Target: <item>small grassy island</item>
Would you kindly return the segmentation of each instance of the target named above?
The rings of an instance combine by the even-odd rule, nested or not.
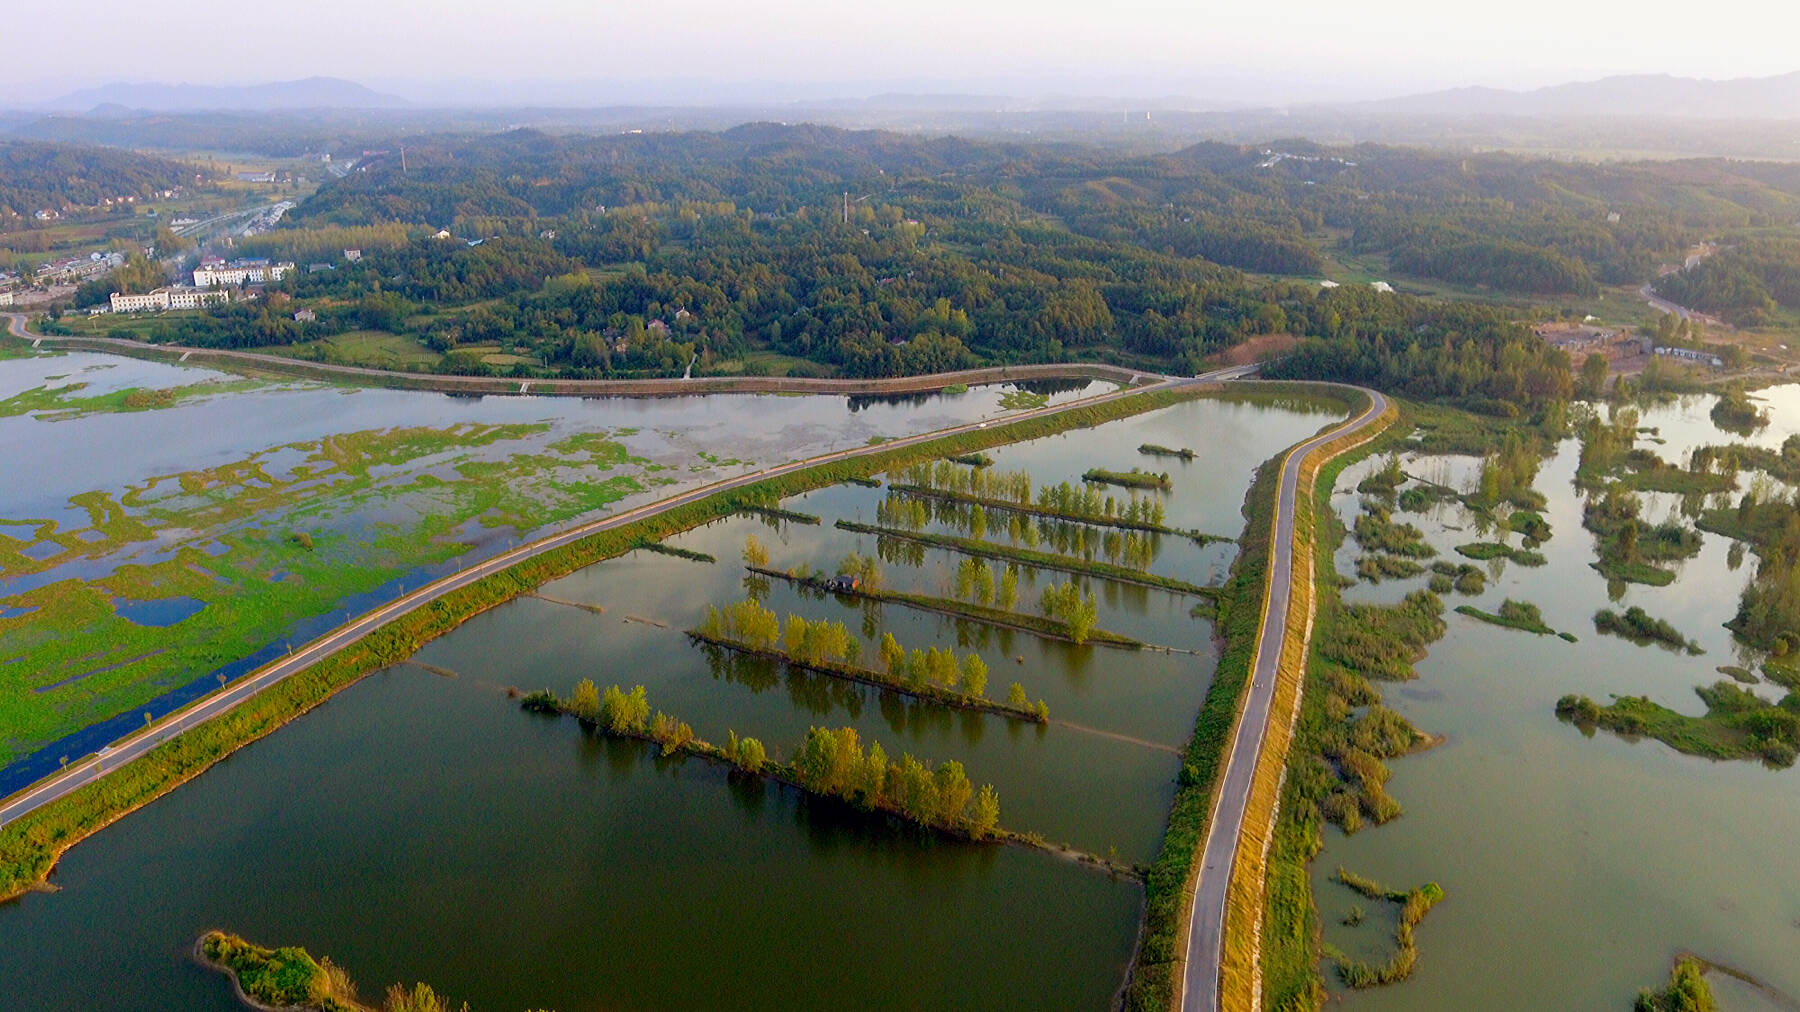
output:
[[[802,571],[784,571],[750,564],[747,569],[759,575],[791,581],[814,591],[887,603],[948,615],[997,627],[1017,629],[1047,638],[1081,645],[1087,643],[1126,649],[1142,649],[1145,643],[1110,631],[1092,627],[1091,621],[1082,621],[1086,614],[1073,616],[1074,622],[1047,614],[1037,615],[1011,610],[1010,605],[1017,600],[1016,567],[1009,567],[999,580],[999,589],[995,591],[990,570],[983,600],[974,601],[881,588],[879,583],[862,576],[846,579],[850,574],[842,572],[836,577]],[[959,566],[959,576],[966,570]]]
[[[1544,623],[1539,608],[1532,603],[1515,601],[1509,598],[1503,601],[1498,613],[1485,612],[1470,605],[1457,606],[1456,612],[1488,623],[1541,635],[1555,635],[1573,643],[1576,639],[1573,635],[1565,632],[1561,633]]]
[[[264,1010],[308,1010],[312,1012],[451,1012],[457,1008],[468,1012],[467,1004],[456,1006],[425,983],[417,983],[410,990],[399,984],[391,985],[379,1006],[359,1002],[355,986],[344,970],[325,958],[316,959],[305,949],[294,945],[270,949],[216,929],[201,936],[195,950],[205,964],[231,977],[239,998],[253,1008]]]
[[[626,692],[615,684],[602,691],[585,678],[567,700],[545,690],[524,696],[520,705],[529,711],[568,714],[604,734],[660,745],[663,755],[682,753],[729,765],[739,773],[780,781],[810,794],[842,800],[953,837],[977,841],[1006,837],[998,828],[1000,799],[990,784],[975,791],[959,762],[947,761],[934,768],[906,753],[892,763],[879,743],[870,742],[865,752],[855,728],[811,728],[804,743],[788,763],[773,759],[758,738],[739,738],[733,731],[723,747],[695,737],[690,725],[657,711],[653,716],[643,685]]]
[[[958,658],[950,648],[906,651],[890,633],[884,636],[880,649],[883,668],[876,669],[855,664],[861,645],[842,623],[790,614],[784,624],[773,611],[752,598],[719,608],[710,608],[700,627],[687,631],[690,638],[708,644],[960,709],[988,712],[1042,724],[1048,721],[1048,704],[1026,702],[1023,689],[1016,685],[1005,703],[985,698],[989,667],[978,654],[970,653]]]
[[[1515,548],[1499,542],[1476,542],[1457,546],[1454,551],[1464,556],[1479,561],[1487,561],[1497,558],[1503,558],[1523,566],[1534,567],[1546,565],[1547,559],[1540,553],[1526,548]]]
[[[1184,448],[1173,448],[1151,443],[1147,443],[1139,445],[1138,452],[1145,455],[1176,458],[1185,461],[1193,461],[1197,454],[1192,449]]]
[[[1707,705],[1707,712],[1698,718],[1685,715],[1640,696],[1621,696],[1605,707],[1585,695],[1567,694],[1556,703],[1556,715],[1590,734],[1598,727],[1630,738],[1651,737],[1683,753],[1717,759],[1758,759],[1775,768],[1793,766],[1800,743],[1800,692],[1790,691],[1775,705],[1732,682],[1722,680],[1711,686],[1699,686],[1695,691]]]
[[[1697,644],[1685,637],[1667,621],[1651,617],[1641,607],[1631,606],[1622,615],[1607,609],[1600,610],[1594,617],[1595,628],[1601,633],[1619,636],[1641,645],[1654,642],[1678,650],[1683,650],[1694,656],[1704,652]]]
[[[958,469],[941,460],[936,466],[917,462],[898,475],[890,474],[889,488],[896,494],[979,506],[985,511],[999,511],[1026,516],[1047,517],[1071,522],[1189,537],[1201,543],[1232,541],[1227,537],[1165,526],[1163,503],[1155,498],[1132,495],[1122,500],[1086,485],[1064,482],[1039,487],[1027,471],[987,471],[976,468]]]
[[[1080,557],[1045,552],[1007,544],[932,532],[910,531],[840,519],[834,525],[841,529],[953,551],[968,555],[1011,561],[1038,568],[1094,576],[1119,582],[1146,586],[1205,597],[1217,597],[1218,590],[1179,579]]]
[[[1669,983],[1660,990],[1645,989],[1640,992],[1633,1006],[1635,1012],[1716,1012],[1717,1005],[1709,985],[1704,978],[1705,966],[1698,958],[1685,954],[1675,962]]]
[[[1134,468],[1128,471],[1116,471],[1096,467],[1088,469],[1082,476],[1084,482],[1117,485],[1122,487],[1139,489],[1168,490],[1173,487],[1168,473],[1153,473]]]

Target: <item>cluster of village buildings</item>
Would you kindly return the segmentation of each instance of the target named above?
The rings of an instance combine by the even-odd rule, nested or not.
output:
[[[192,272],[192,285],[172,285],[141,294],[111,293],[109,307],[97,307],[89,313],[113,312],[118,313],[176,309],[192,309],[230,301],[232,286],[258,286],[280,280],[296,266],[293,262],[272,262],[267,259],[246,259],[229,262],[218,256],[206,256]]]

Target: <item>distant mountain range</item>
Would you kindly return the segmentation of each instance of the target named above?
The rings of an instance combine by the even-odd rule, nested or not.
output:
[[[1018,115],[1132,110],[1165,113],[1235,112],[1336,117],[1424,118],[1505,117],[1527,119],[1615,117],[1800,120],[1800,72],[1771,77],[1712,80],[1660,75],[1618,76],[1520,91],[1483,87],[1468,87],[1355,103],[1312,103],[1279,109],[1240,100],[1223,102],[1174,97],[1132,100],[1063,94],[1033,96],[968,93],[895,93],[750,104],[776,111],[805,114],[830,112]],[[421,108],[405,99],[341,78],[313,77],[307,79],[238,86],[150,83],[115,83],[76,91],[37,107],[38,111],[71,112],[112,119],[138,112],[270,111]],[[727,107],[703,102],[696,105],[665,103],[688,111]],[[563,108],[589,108],[580,102],[563,101]]]
[[[1606,116],[1759,119],[1800,119],[1800,72],[1771,77],[1712,80],[1660,75],[1627,75],[1521,91],[1468,87],[1403,97],[1335,106],[1340,110],[1379,115],[1447,116],[1583,117]]]
[[[46,109],[69,112],[116,112],[128,110],[173,111],[227,110],[232,111],[344,108],[391,108],[409,105],[405,99],[373,90],[352,81],[328,77],[313,77],[300,80],[248,85],[242,87],[159,83],[114,83],[73,92],[45,104]]]

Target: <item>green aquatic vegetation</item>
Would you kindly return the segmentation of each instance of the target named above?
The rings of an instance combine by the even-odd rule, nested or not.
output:
[[[1705,966],[1694,956],[1683,956],[1677,959],[1672,969],[1669,984],[1658,990],[1645,989],[1640,992],[1634,1004],[1634,1012],[1717,1012],[1717,1003],[1704,976]]]
[[[312,1012],[451,1012],[455,1005],[422,981],[409,989],[397,983],[389,987],[379,1007],[359,1002],[355,987],[345,971],[324,957],[315,960],[303,947],[291,946],[270,949],[220,931],[210,931],[201,937],[196,950],[206,964],[233,977],[242,996],[257,1008],[303,1009]]]
[[[1372,583],[1378,583],[1385,579],[1403,579],[1417,576],[1425,572],[1425,568],[1413,559],[1387,554],[1375,554],[1361,557],[1357,563],[1357,573],[1360,578]],[[1434,574],[1431,589],[1438,594],[1448,592],[1454,584],[1449,578]],[[1438,589],[1441,581],[1442,590]]]
[[[1046,406],[1049,399],[1048,395],[1037,393],[1022,389],[1013,389],[1003,393],[999,399],[999,405],[1003,410],[1012,411],[1030,410]]]
[[[1540,553],[1529,549],[1512,547],[1500,542],[1476,542],[1457,546],[1454,551],[1464,556],[1479,561],[1487,561],[1497,558],[1504,558],[1522,566],[1535,567],[1547,564],[1547,558]]]
[[[641,684],[628,693],[614,684],[601,695],[598,714],[590,711],[579,697],[559,701],[559,708],[609,735],[646,741],[658,745],[665,756],[677,752],[726,764],[744,774],[771,778],[818,796],[838,799],[868,810],[884,812],[925,828],[976,841],[1014,836],[999,828],[999,797],[990,784],[982,787],[978,795],[959,762],[949,761],[934,767],[907,754],[892,762],[879,744],[871,742],[865,751],[855,728],[812,728],[788,763],[768,758],[760,742],[731,735],[730,750],[695,737],[689,725],[659,712],[652,716]],[[588,681],[576,691],[594,688]]]
[[[771,520],[810,525],[818,525],[823,522],[819,516],[763,504],[747,504],[741,508],[741,513],[758,515]]]
[[[1360,493],[1390,496],[1407,480],[1399,453],[1388,454],[1380,468],[1373,471],[1357,485],[1357,489]]]
[[[1597,630],[1602,633],[1616,635],[1640,644],[1657,643],[1695,655],[1705,652],[1696,644],[1684,636],[1666,620],[1650,617],[1641,607],[1631,606],[1622,614],[1604,608],[1595,614],[1594,621]]]
[[[1657,739],[1683,753],[1718,759],[1758,759],[1774,767],[1792,766],[1800,743],[1800,693],[1791,690],[1779,704],[1772,704],[1731,682],[1722,681],[1695,689],[1707,706],[1706,714],[1696,717],[1687,716],[1640,696],[1621,696],[1605,707],[1584,695],[1568,694],[1557,702],[1556,714],[1589,734],[1601,727],[1627,737],[1647,737]]]
[[[962,618],[992,626],[1023,630],[1043,637],[1074,642],[1067,624],[1059,619],[1010,610],[1010,605],[997,598],[993,606],[951,598],[886,589],[864,577],[859,585],[851,588],[832,584],[823,576],[772,569],[762,565],[748,565],[748,569],[758,574],[792,581],[816,590],[886,603]],[[1142,649],[1143,642],[1103,629],[1094,628],[1087,631],[1085,641],[1092,644],[1129,649]],[[1195,612],[1210,615],[1212,610],[1211,601],[1202,601]]]
[[[1095,560],[1039,551],[1006,544],[931,532],[901,530],[841,519],[835,522],[840,529],[977,556],[1011,561],[1038,568],[1095,576],[1116,581],[1205,596],[1214,596],[1218,591],[1176,578],[1140,571]]]
[[[1720,673],[1728,676],[1741,683],[1748,684],[1757,684],[1760,680],[1753,671],[1738,665],[1719,665],[1715,670]]]
[[[1138,452],[1145,455],[1176,458],[1186,461],[1194,460],[1197,454],[1192,449],[1184,448],[1173,448],[1151,443],[1146,443],[1139,446]]]
[[[1699,533],[1673,521],[1652,525],[1640,519],[1641,503],[1635,495],[1613,485],[1603,495],[1590,497],[1584,507],[1583,525],[1597,535],[1598,560],[1590,565],[1608,578],[1660,586],[1673,582],[1674,574],[1651,564],[1692,558],[1700,552],[1702,545]]]
[[[1389,680],[1408,680],[1417,676],[1412,665],[1424,655],[1426,646],[1442,636],[1446,627],[1442,617],[1444,608],[1440,598],[1427,589],[1410,592],[1400,603],[1390,606],[1366,604],[1341,605],[1315,641],[1315,650],[1323,658],[1368,677]]]
[[[1716,401],[1710,412],[1710,418],[1719,428],[1741,435],[1749,435],[1769,424],[1769,415],[1752,402],[1741,385],[1734,384]]]
[[[1097,424],[1176,403],[1195,395],[1184,392],[1159,392],[944,437],[917,446],[823,464],[762,481],[746,489],[716,493],[539,554],[446,594],[430,606],[390,620],[373,632],[226,713],[153,748],[147,755],[0,829],[0,899],[10,898],[44,880],[63,851],[135,808],[156,799],[249,742],[266,735],[368,673],[407,660],[423,644],[485,610],[593,563],[631,551],[645,538],[661,539],[737,512],[743,503],[795,494],[898,467],[923,456],[985,448]],[[1247,669],[1247,646],[1215,677],[1200,727],[1208,729],[1204,742],[1190,745],[1193,760],[1214,763]],[[1204,820],[1205,789],[1179,794],[1170,824],[1182,826],[1180,840],[1164,848],[1186,869],[1193,863],[1192,839]],[[1174,889],[1157,890],[1158,938],[1171,937],[1176,898]],[[1253,630],[1253,615],[1243,608],[1235,614],[1241,628]],[[1236,688],[1221,687],[1221,677]]]
[[[719,608],[710,607],[700,626],[687,632],[690,637],[705,643],[762,657],[834,677],[870,685],[956,708],[983,711],[1043,723],[1049,718],[1046,703],[995,703],[984,697],[988,667],[979,654],[969,653],[959,658],[952,650],[935,648],[906,650],[888,633],[880,644],[881,668],[857,665],[861,644],[842,623],[790,614],[784,624],[756,599],[749,599]]]
[[[449,561],[465,550],[454,535],[466,523],[524,530],[590,513],[642,488],[630,475],[597,476],[629,459],[621,445],[592,436],[559,442],[554,454],[516,452],[501,460],[469,460],[468,451],[517,443],[549,431],[542,425],[369,430],[284,446],[208,469],[149,478],[116,497],[96,490],[70,499],[88,515],[88,527],[64,531],[53,521],[15,522],[0,530],[33,532],[29,540],[0,534],[0,562],[10,574],[41,573],[75,561],[129,555],[169,542],[170,558],[118,565],[95,579],[54,581],[0,602],[30,612],[1,620],[0,683],[0,762],[88,724],[141,705],[171,686],[276,641],[299,618],[328,614],[344,599],[374,590],[411,569]],[[206,605],[196,614],[168,628],[136,625],[113,611],[112,599],[151,600],[191,596]],[[360,509],[399,510],[416,518],[411,525],[372,524],[353,537],[343,527]],[[425,460],[448,463],[456,478],[447,480],[430,473],[382,473]],[[271,473],[270,459],[298,457],[285,473]]]
[[[1159,473],[1146,472],[1135,468],[1128,471],[1109,470],[1095,467],[1088,469],[1082,476],[1083,482],[1102,484],[1109,484],[1138,489],[1169,490],[1172,486],[1170,477],[1167,472]]]
[[[656,541],[646,540],[639,546],[642,550],[703,563],[716,563],[717,559],[710,554],[667,544]]]
[[[1427,913],[1444,898],[1443,890],[1434,882],[1409,891],[1388,890],[1371,880],[1355,875],[1340,867],[1334,879],[1369,899],[1385,901],[1401,906],[1396,928],[1394,951],[1386,963],[1378,965],[1356,960],[1340,953],[1336,959],[1338,973],[1345,984],[1358,989],[1396,983],[1409,977],[1417,962],[1417,948],[1414,931]]]
[[[985,453],[972,453],[945,457],[950,462],[976,468],[991,467],[994,463],[993,457]]]
[[[316,960],[303,948],[291,946],[271,949],[256,945],[237,936],[211,930],[199,940],[198,951],[206,963],[234,977],[242,994],[260,1007],[301,1008],[326,1012],[360,1012],[364,1008],[356,1000],[355,990],[342,970],[332,965],[329,960]]]
[[[1423,532],[1414,525],[1392,522],[1390,510],[1378,503],[1367,502],[1365,511],[1357,517],[1353,532],[1357,542],[1366,552],[1379,552],[1415,559],[1431,558],[1437,554],[1436,550],[1423,540]]]
[[[1513,512],[1506,523],[1509,529],[1522,535],[1531,542],[1541,543],[1550,539],[1552,531],[1547,520],[1538,512],[1520,510]]]
[[[198,383],[166,388],[147,388],[133,387],[85,397],[74,395],[87,388],[89,384],[79,382],[57,387],[36,387],[0,401],[0,418],[27,414],[38,414],[46,420],[66,420],[99,413],[130,413],[170,408],[190,400],[262,388],[266,385],[255,379]]]
[[[1531,603],[1515,601],[1509,598],[1504,600],[1498,613],[1485,612],[1470,605],[1460,605],[1455,610],[1459,613],[1492,624],[1542,635],[1558,635],[1557,631],[1545,624],[1537,606]]]
[[[1481,568],[1467,563],[1456,563],[1440,560],[1431,565],[1433,576],[1430,588],[1434,593],[1443,594],[1452,591],[1467,595],[1481,594],[1485,589],[1486,574]]]

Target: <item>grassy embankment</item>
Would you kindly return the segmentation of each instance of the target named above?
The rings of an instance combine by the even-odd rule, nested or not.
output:
[[[995,701],[982,696],[925,682],[910,681],[885,671],[831,659],[801,657],[779,646],[754,644],[735,637],[691,628],[685,633],[696,641],[749,656],[763,658],[795,668],[812,671],[846,681],[864,684],[907,697],[928,701],[948,708],[988,713],[1039,724],[1048,724],[1048,707],[1040,709],[1036,704]]]
[[[1376,965],[1353,959],[1341,953],[1335,954],[1335,961],[1341,978],[1351,987],[1364,988],[1395,983],[1410,977],[1418,956],[1414,930],[1426,914],[1444,898],[1443,890],[1434,882],[1409,891],[1391,891],[1371,880],[1355,875],[1340,867],[1334,879],[1367,898],[1398,904],[1401,908],[1395,933],[1395,948],[1387,963]]]
[[[1232,570],[1216,598],[1215,634],[1221,642],[1218,664],[1185,750],[1162,846],[1145,877],[1145,913],[1136,954],[1121,997],[1121,1007],[1128,1012],[1164,1012],[1175,1007],[1185,966],[1185,950],[1191,914],[1188,904],[1217,790],[1223,757],[1238,715],[1254,656],[1268,584],[1269,556],[1280,462],[1280,455],[1261,464],[1246,496],[1243,512],[1246,522]],[[1329,386],[1274,384],[1255,400],[1312,412],[1325,402],[1349,415],[1367,404],[1360,395]]]
[[[358,999],[355,986],[346,973],[327,958],[316,959],[302,947],[292,946],[270,949],[215,929],[200,937],[195,952],[205,964],[231,977],[239,998],[257,1009],[302,1009],[311,1012],[450,1012],[451,1003],[422,982],[409,989],[397,984],[391,986],[380,1006],[369,1006]]]
[[[863,586],[852,589],[838,589],[827,585],[827,578],[817,575],[803,575],[761,566],[747,565],[746,569],[757,574],[791,581],[809,588],[839,595],[901,605],[919,610],[948,615],[993,626],[1021,630],[1044,638],[1074,643],[1067,623],[1054,618],[1009,610],[951,598]],[[1143,649],[1145,643],[1104,629],[1094,629],[1087,632],[1082,642],[1125,649]]]
[[[585,679],[568,699],[544,690],[522,696],[520,706],[531,712],[567,714],[605,735],[654,744],[664,756],[678,753],[726,765],[743,774],[778,781],[810,794],[846,801],[950,837],[974,841],[1008,838],[999,830],[1000,800],[989,784],[977,796],[958,762],[947,762],[935,768],[908,755],[891,764],[879,743],[870,742],[866,754],[854,728],[812,728],[798,753],[787,763],[770,757],[760,741],[731,734],[725,747],[697,738],[689,725],[660,711],[653,713],[641,684],[628,692],[615,685],[602,692]]]
[[[661,542],[647,540],[637,545],[639,549],[665,555],[702,563],[716,563],[717,559],[710,554],[667,544]]]
[[[1006,544],[932,532],[916,532],[840,519],[835,523],[840,529],[913,543],[973,556],[1004,560],[1044,569],[1093,576],[1118,582],[1150,587],[1211,598],[1219,596],[1219,588],[1200,586],[1184,580],[1079,557],[1044,552]]]
[[[1188,538],[1202,545],[1218,542],[1230,542],[1231,538],[1194,530],[1175,528],[1147,521],[1130,519],[1117,515],[1089,514],[1037,504],[1029,504],[983,496],[955,490],[933,488],[905,482],[890,482],[888,487],[891,492],[914,497],[961,503],[981,507],[986,510],[1049,518],[1068,522],[1170,535]]]
[[[740,508],[739,513],[758,515],[769,519],[809,525],[820,525],[823,521],[817,516],[761,503],[751,503]]]
[[[200,773],[237,748],[267,734],[368,673],[407,659],[422,645],[484,611],[595,562],[631,551],[646,539],[659,540],[741,510],[744,505],[795,494],[898,467],[906,461],[977,450],[1110,421],[1173,404],[1205,391],[1161,391],[973,431],[812,467],[737,490],[721,492],[544,553],[441,597],[429,606],[399,618],[229,712],[179,736],[105,777],[0,828],[0,901],[42,883],[63,850]]]
[[[1367,664],[1373,677],[1394,668],[1411,675],[1410,664],[1442,630],[1440,601],[1427,591],[1415,591],[1393,608],[1337,605],[1338,578],[1331,561],[1343,529],[1322,490],[1331,488],[1344,465],[1406,426],[1396,424],[1401,406],[1391,401],[1386,417],[1362,433],[1342,436],[1302,461],[1294,531],[1295,575],[1268,734],[1259,758],[1228,897],[1221,988],[1221,1007],[1251,1009],[1260,993],[1270,1007],[1284,1007],[1281,991],[1298,974],[1307,996],[1316,989],[1318,956],[1309,928],[1315,916],[1305,864],[1316,853],[1321,806],[1344,810],[1343,818],[1366,807],[1378,821],[1398,814],[1399,807],[1382,789],[1387,773],[1380,759],[1414,750],[1429,741],[1399,715],[1385,709],[1358,665]],[[1359,694],[1360,715],[1333,688]]]
[[[734,730],[723,747],[697,738],[689,725],[659,711],[653,714],[641,685],[627,693],[613,685],[602,693],[585,680],[567,700],[545,690],[523,696],[521,707],[532,712],[570,715],[591,731],[656,746],[664,756],[678,753],[729,767],[733,775],[753,776],[785,785],[808,795],[887,815],[925,831],[967,842],[1008,844],[1055,853],[1118,876],[1141,879],[1144,869],[1000,826],[1000,799],[990,784],[975,792],[960,762],[949,761],[934,767],[907,754],[892,762],[878,742],[870,742],[865,750],[854,728],[810,728],[805,740],[788,762],[772,759],[759,739],[738,737]]]
[[[1430,592],[1416,591],[1394,606],[1343,605],[1332,556],[1347,533],[1332,509],[1313,509],[1309,499],[1307,509],[1316,545],[1312,586],[1318,598],[1313,644],[1306,661],[1306,686],[1290,752],[1274,837],[1269,850],[1266,902],[1261,940],[1264,1008],[1288,1010],[1317,1009],[1324,1000],[1320,927],[1312,895],[1309,865],[1323,845],[1323,826],[1330,821],[1349,833],[1359,830],[1367,819],[1379,824],[1400,815],[1400,804],[1384,790],[1389,774],[1385,760],[1420,750],[1434,741],[1382,704],[1376,681],[1416,678],[1413,665],[1444,630],[1441,602]],[[1315,488],[1330,489],[1344,468],[1383,449],[1397,446],[1427,418],[1453,431],[1459,427],[1440,410],[1404,404],[1398,421],[1377,441],[1339,456],[1319,468]]]
[[[1117,471],[1095,467],[1087,470],[1081,477],[1084,482],[1109,484],[1136,489],[1168,490],[1173,486],[1168,473],[1153,473],[1134,468],[1128,471]]]
[[[1509,598],[1503,601],[1497,614],[1478,609],[1471,605],[1457,606],[1456,612],[1490,624],[1540,635],[1553,635],[1570,642],[1576,642],[1577,638],[1571,633],[1557,631],[1544,622],[1539,608],[1534,604],[1516,601]]]
[[[972,453],[948,456],[943,459],[967,466],[978,468],[988,467],[994,465],[994,458],[986,453]]]

